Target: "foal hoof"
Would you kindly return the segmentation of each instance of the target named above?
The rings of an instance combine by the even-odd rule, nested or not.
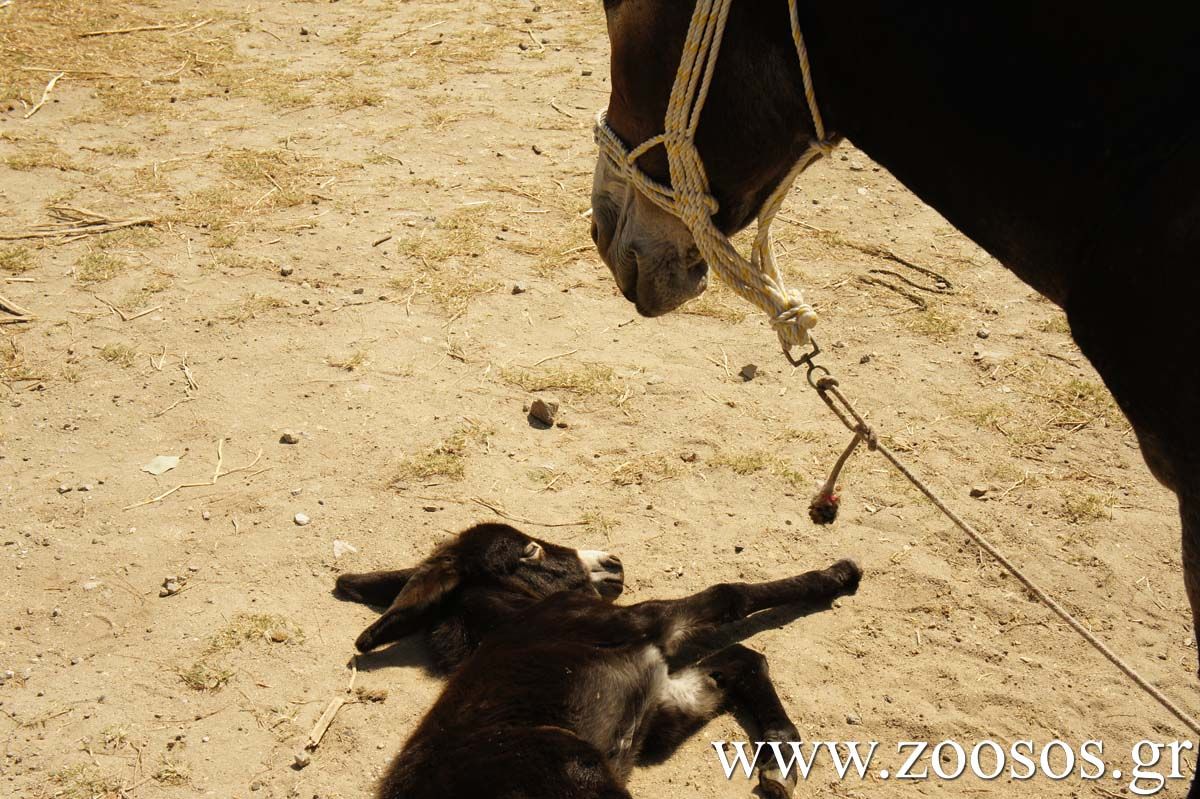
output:
[[[853,560],[843,559],[833,564],[826,570],[842,583],[844,591],[848,593],[854,593],[857,589],[864,571]]]
[[[798,780],[794,771],[785,777],[778,769],[773,766],[769,768],[764,768],[759,771],[759,795],[764,799],[792,799]]]

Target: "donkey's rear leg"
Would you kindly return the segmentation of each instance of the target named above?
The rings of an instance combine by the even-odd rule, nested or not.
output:
[[[639,757],[640,764],[663,762],[684,741],[708,721],[724,711],[739,711],[750,717],[765,741],[798,741],[799,734],[786,712],[770,679],[765,657],[740,644],[734,644],[713,654],[696,664],[669,675],[667,685],[659,697],[659,704],[644,736]],[[790,799],[798,779],[794,772],[786,777],[772,764],[759,767],[760,787],[764,796],[774,799]]]

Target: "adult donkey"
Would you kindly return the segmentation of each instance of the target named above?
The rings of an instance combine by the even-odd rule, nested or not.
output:
[[[1152,472],[1181,502],[1183,572],[1195,624],[1200,626],[1200,424],[1200,371],[1195,360],[1200,333],[1200,62],[1200,3],[1173,4],[1154,11],[1101,2],[1024,3],[1007,0],[940,1],[862,0],[828,3],[799,0],[796,17],[806,45],[816,102],[830,138],[850,140],[1031,286],[1065,309],[1074,337],[1131,421]],[[695,141],[717,206],[712,222],[726,235],[747,226],[817,137],[785,0],[733,1]],[[624,294],[646,317],[666,313],[705,290],[707,269],[685,224],[632,187],[627,170],[601,153],[593,189],[593,238]],[[681,0],[606,0],[613,84],[606,117],[608,130],[631,149],[660,133],[695,2]],[[670,185],[668,159],[661,145],[642,153],[636,164],[651,179]]]

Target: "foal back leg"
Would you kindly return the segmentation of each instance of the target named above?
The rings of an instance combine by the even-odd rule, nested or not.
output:
[[[765,741],[799,741],[799,734],[786,712],[770,679],[767,662],[764,656],[739,643],[725,648],[688,667],[669,675],[653,715],[645,730],[639,753],[639,765],[663,762],[687,739],[708,721],[726,710],[743,714],[756,726],[759,739]],[[786,776],[771,762],[757,764],[760,792],[770,799],[790,799],[798,778],[794,771]]]

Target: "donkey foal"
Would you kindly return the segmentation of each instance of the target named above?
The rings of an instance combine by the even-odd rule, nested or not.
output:
[[[743,710],[760,729],[763,740],[799,740],[771,682],[764,657],[737,643],[673,672],[667,662],[690,636],[776,606],[798,602],[823,603],[856,589],[862,572],[853,561],[841,560],[826,569],[766,583],[721,583],[686,598],[617,606],[611,601],[624,589],[622,561],[604,552],[569,549],[528,536],[505,524],[481,524],[462,532],[413,569],[340,575],[336,589],[347,598],[388,608],[355,642],[363,652],[412,634],[424,633],[438,669],[451,673],[450,680],[384,776],[377,796],[385,799],[630,799],[624,787],[632,766],[661,761],[707,721],[725,710]],[[761,766],[758,780],[766,797],[788,799],[797,779]]]

